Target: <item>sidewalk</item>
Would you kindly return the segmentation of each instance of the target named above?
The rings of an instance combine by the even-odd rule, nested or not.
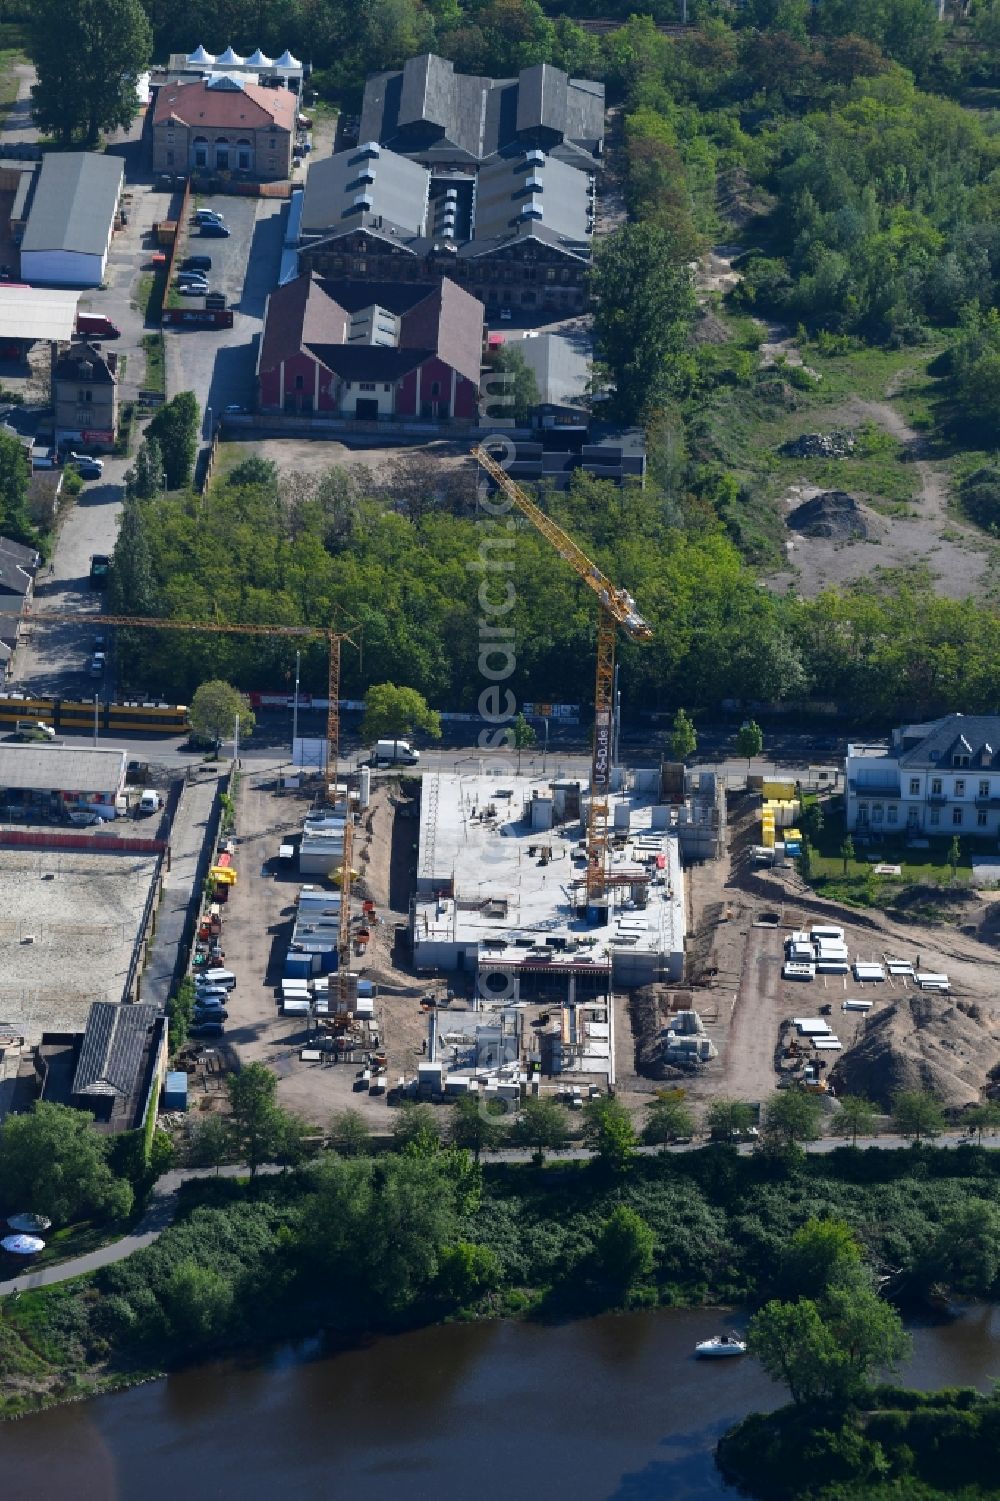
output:
[[[165,873],[157,916],[155,936],[150,946],[140,985],[140,999],[164,1008],[177,980],[180,954],[189,918],[200,901],[201,887],[213,851],[209,828],[220,772],[226,768],[221,762],[215,774],[199,773],[198,779],[185,785],[173,822],[170,845],[171,851],[170,869]]]

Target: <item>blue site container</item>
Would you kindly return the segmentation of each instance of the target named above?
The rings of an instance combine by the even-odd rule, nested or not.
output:
[[[187,1110],[188,1102],[188,1076],[186,1072],[180,1071],[167,1072],[161,1098],[161,1106],[163,1110],[183,1112]]]
[[[314,955],[306,953],[288,953],[285,958],[284,973],[284,978],[311,978],[316,971],[314,963]]]

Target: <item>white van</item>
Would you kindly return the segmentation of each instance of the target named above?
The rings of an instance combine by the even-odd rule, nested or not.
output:
[[[149,815],[158,812],[162,806],[162,801],[156,790],[148,789],[143,791],[137,805],[137,814],[141,816]]]
[[[234,988],[236,984],[236,975],[224,968],[211,968],[197,971],[195,972],[195,981],[197,986],[217,986],[229,990]]]
[[[407,740],[380,739],[376,743],[370,764],[377,766],[386,765],[416,765],[420,759],[420,752],[412,747]]]

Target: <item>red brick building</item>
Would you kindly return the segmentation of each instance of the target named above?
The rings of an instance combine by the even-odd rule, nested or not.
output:
[[[354,417],[358,419],[407,418],[472,420],[477,412],[483,336],[483,305],[447,278],[432,288],[354,282],[324,283],[307,272],[274,291],[268,299],[257,369],[259,411]]]

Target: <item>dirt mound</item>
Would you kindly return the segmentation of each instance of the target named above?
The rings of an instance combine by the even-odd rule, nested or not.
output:
[[[901,1090],[931,1090],[945,1107],[961,1107],[976,1099],[989,1074],[1000,1065],[1000,1040],[993,1026],[976,1005],[925,994],[908,995],[870,1016],[857,1043],[843,1054],[830,1076],[838,1094],[863,1095],[887,1109],[891,1107],[892,1095]]]
[[[835,490],[821,493],[795,507],[785,519],[789,529],[808,537],[829,538],[842,542],[868,539],[872,529],[856,500],[846,492]]]
[[[853,453],[855,446],[855,436],[851,431],[835,430],[828,433],[806,433],[785,443],[780,450],[785,456],[796,457],[843,458]]]

